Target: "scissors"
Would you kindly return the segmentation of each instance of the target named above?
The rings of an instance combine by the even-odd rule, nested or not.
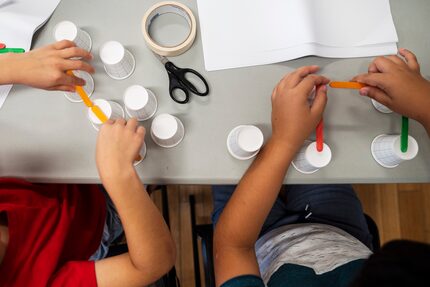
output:
[[[192,69],[186,68],[179,68],[176,66],[165,57],[154,53],[160,61],[165,67],[169,77],[169,93],[171,98],[176,102],[180,104],[185,104],[189,102],[190,96],[190,92],[199,96],[207,96],[209,93],[209,88],[208,84],[201,74],[196,71]],[[200,92],[186,77],[187,74],[192,74],[198,77],[205,87],[205,91]],[[179,97],[175,92],[177,89],[183,92],[183,96]]]

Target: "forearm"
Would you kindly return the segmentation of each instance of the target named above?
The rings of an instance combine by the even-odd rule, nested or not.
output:
[[[130,259],[135,267],[139,270],[157,272],[161,270],[167,272],[166,268],[170,268],[175,259],[175,247],[168,228],[161,215],[156,207],[151,200],[134,169],[130,168],[130,171],[126,171],[113,180],[109,180],[104,184],[118,211],[126,235]]]
[[[223,212],[217,225],[215,233],[215,242],[227,242],[234,247],[243,248],[253,248],[260,232],[263,224],[273,205],[277,197],[289,166],[295,154],[295,150],[289,148],[287,144],[279,144],[270,140],[245,174]]]
[[[15,83],[14,79],[13,78],[14,71],[13,70],[14,62],[14,58],[18,55],[8,54],[3,54],[1,55],[0,56],[0,85],[11,84]]]

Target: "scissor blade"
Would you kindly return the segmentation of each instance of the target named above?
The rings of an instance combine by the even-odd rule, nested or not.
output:
[[[170,61],[165,57],[160,55],[159,55],[155,53],[154,54],[160,62],[164,65],[168,62]]]

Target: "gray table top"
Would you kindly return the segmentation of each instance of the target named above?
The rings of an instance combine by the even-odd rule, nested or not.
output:
[[[191,67],[201,72],[210,83],[211,95],[205,99],[194,96],[189,105],[180,105],[173,102],[168,95],[168,80],[164,68],[146,47],[140,28],[141,19],[146,10],[157,1],[130,0],[126,1],[76,0],[62,2],[47,24],[35,38],[33,46],[37,47],[53,42],[52,31],[57,22],[69,19],[91,34],[93,41],[96,89],[93,98],[104,98],[122,103],[122,94],[129,85],[140,84],[154,91],[159,101],[158,114],[168,112],[183,120],[186,130],[185,140],[177,147],[172,149],[159,148],[147,135],[148,156],[138,167],[138,171],[144,183],[209,184],[237,183],[252,161],[239,161],[230,156],[226,147],[226,138],[230,130],[239,124],[254,124],[261,128],[267,140],[271,133],[270,118],[271,109],[270,96],[273,88],[283,75],[303,65],[317,64],[322,67],[322,73],[333,79],[346,80],[359,73],[365,72],[371,59],[327,59],[311,57],[270,65],[213,72],[205,72],[201,39],[198,33],[194,46],[186,53],[171,60],[180,67]],[[97,134],[87,119],[84,104],[70,103],[60,92],[48,92],[15,85],[0,113],[0,176],[21,177],[37,182],[94,183],[99,181],[94,158]],[[430,144],[424,129],[417,123],[412,121],[410,131],[420,144],[420,151],[417,158],[394,169],[386,169],[379,166],[373,159],[370,152],[370,144],[375,136],[385,133],[399,133],[401,121],[399,114],[383,115],[374,110],[368,99],[356,95],[351,91],[329,91],[329,102],[325,113],[326,131],[326,140],[333,152],[333,160],[329,166],[312,175],[303,175],[290,168],[286,178],[287,183],[373,183],[396,182],[428,182],[430,178]],[[391,0],[392,12],[400,40],[400,46],[408,48],[415,52],[421,61],[423,74],[430,75],[430,38],[427,31],[430,26],[430,2],[426,0]],[[117,81],[110,79],[104,71],[98,55],[99,47],[107,40],[119,40],[135,55],[137,63],[136,71],[129,79]],[[197,17],[197,6],[195,0],[183,0],[194,12]],[[148,129],[151,121],[143,122]]]

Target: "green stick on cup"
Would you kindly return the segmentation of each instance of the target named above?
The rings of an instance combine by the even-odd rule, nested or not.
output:
[[[408,151],[408,146],[409,128],[409,118],[404,116],[402,118],[402,122],[401,141],[401,150],[404,154],[405,153]]]

